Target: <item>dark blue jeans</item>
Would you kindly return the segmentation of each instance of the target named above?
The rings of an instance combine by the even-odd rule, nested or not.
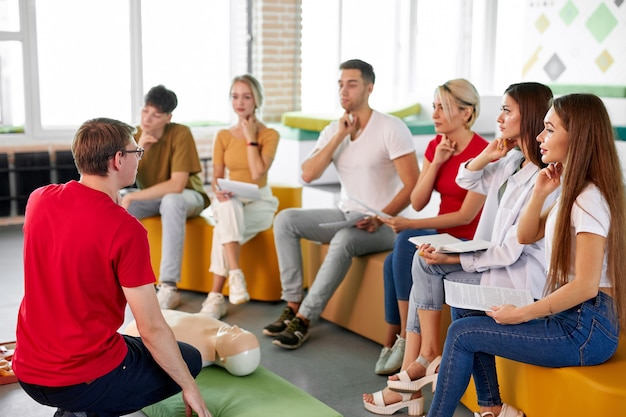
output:
[[[454,317],[463,316],[452,322],[448,330],[435,395],[427,417],[451,417],[469,383],[470,375],[474,374],[479,406],[494,406],[502,404],[499,394],[494,356],[498,356],[524,363],[546,367],[588,366],[604,363],[616,352],[620,330],[611,297],[601,292],[596,297],[557,314],[516,325],[499,325],[491,318],[480,313],[455,312]]]
[[[94,413],[99,417],[114,417],[131,413],[178,393],[181,389],[154,360],[140,338],[123,335],[128,347],[128,352],[122,363],[112,371],[88,384],[84,383],[62,387],[49,387],[24,383],[20,383],[25,392],[39,403],[69,411],[84,411],[90,413]],[[201,370],[202,361],[199,351],[190,345],[182,342],[178,342],[181,353],[194,379]]]
[[[404,301],[408,301],[413,281],[411,273],[413,258],[416,251],[416,246],[408,241],[408,237],[437,234],[436,229],[407,229],[398,234],[394,243],[393,251],[386,258],[384,264],[384,290],[385,320],[388,324],[395,325],[401,325],[400,314],[398,308],[398,300]]]

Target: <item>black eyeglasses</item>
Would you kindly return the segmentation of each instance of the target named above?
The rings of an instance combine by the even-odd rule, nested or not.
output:
[[[146,151],[142,148],[138,147],[134,150],[128,150],[124,149],[119,151],[123,154],[128,153],[135,153],[138,160],[141,160],[145,152]]]

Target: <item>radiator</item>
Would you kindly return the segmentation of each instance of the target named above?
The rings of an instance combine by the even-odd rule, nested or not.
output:
[[[31,192],[40,187],[52,183],[63,183],[73,179],[79,180],[79,175],[73,162],[73,158],[70,150],[58,150],[54,151],[47,151],[0,153],[0,217],[24,216],[27,201]]]
[[[73,157],[70,150],[50,150],[48,151],[12,152],[0,152],[0,225],[21,222],[21,218],[24,214],[27,201],[31,192],[41,186],[53,183],[62,183],[79,179],[79,174],[74,164]],[[210,156],[202,156],[200,160],[202,168],[201,177],[205,187],[210,189],[212,165]]]

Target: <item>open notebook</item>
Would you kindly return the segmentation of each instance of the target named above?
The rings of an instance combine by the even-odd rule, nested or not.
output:
[[[466,241],[456,238],[446,233],[440,234],[419,236],[415,236],[408,239],[409,241],[417,246],[424,244],[429,244],[435,248],[436,252],[443,253],[459,253],[479,251],[487,249],[493,245],[491,242],[479,239]]]

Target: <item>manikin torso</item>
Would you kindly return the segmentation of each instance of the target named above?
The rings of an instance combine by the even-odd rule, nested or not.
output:
[[[200,313],[190,313],[174,310],[162,310],[163,316],[175,335],[176,340],[190,344],[200,351],[204,366],[215,364],[225,368],[232,374],[239,376],[247,375],[255,371],[260,361],[260,350],[258,340],[255,335],[236,326],[232,326],[221,321]],[[140,336],[136,323],[134,319],[125,329],[125,334],[133,336]]]

